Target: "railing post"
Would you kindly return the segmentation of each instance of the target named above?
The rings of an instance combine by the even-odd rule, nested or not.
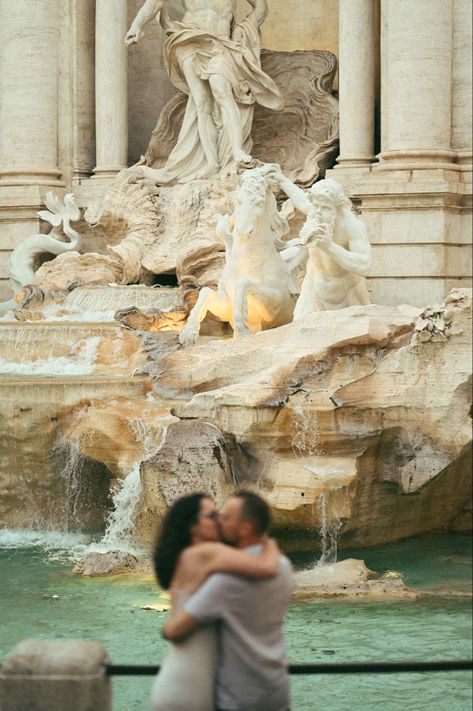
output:
[[[104,666],[110,661],[105,649],[98,642],[74,640],[25,640],[17,645],[3,663],[0,670],[0,710],[5,711],[91,711],[111,711],[111,685]]]

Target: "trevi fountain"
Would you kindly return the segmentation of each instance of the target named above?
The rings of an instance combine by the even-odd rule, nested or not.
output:
[[[21,640],[97,639],[116,663],[159,664],[166,649],[158,634],[170,601],[152,580],[148,559],[157,526],[176,497],[194,491],[208,491],[219,505],[238,488],[256,491],[270,503],[274,535],[294,561],[296,586],[286,630],[289,662],[458,659],[471,657],[471,77],[471,0],[39,0],[0,0],[0,566],[2,614],[0,650],[0,709],[23,711],[14,680],[33,664]],[[363,709],[461,711],[471,708],[471,674],[455,673],[300,677],[292,680],[293,711]],[[145,679],[114,679],[114,709],[146,709],[150,683]]]

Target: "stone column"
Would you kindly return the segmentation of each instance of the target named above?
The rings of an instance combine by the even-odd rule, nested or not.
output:
[[[357,168],[371,164],[374,160],[375,102],[376,33],[375,20],[375,0],[339,0],[339,85],[340,107],[340,155],[337,161],[340,168]]]
[[[5,660],[0,669],[0,709],[20,711],[30,711],[34,709],[42,709],[52,711],[111,711],[111,685],[105,669],[109,659],[105,649],[97,642],[76,640],[25,640],[16,647]]]
[[[460,170],[467,171],[472,171],[472,135],[471,131],[472,117],[472,7],[471,0],[453,0],[453,76],[452,99],[452,148],[457,152],[457,160]]]
[[[452,88],[452,37],[453,23],[452,0],[393,0],[382,0],[382,15],[383,33],[381,46],[383,95],[382,100],[382,125],[383,135],[379,169],[393,169],[398,170],[455,168],[452,162],[456,154],[451,150]]]
[[[58,54],[60,15],[60,3],[54,0],[0,0],[0,98],[0,184],[19,185],[62,185],[58,180],[60,173],[58,167],[58,112],[57,108],[58,86]]]
[[[127,29],[127,0],[96,0],[96,52],[95,56],[96,68],[96,167],[94,172],[97,177],[111,177],[127,165],[127,48],[124,41]]]

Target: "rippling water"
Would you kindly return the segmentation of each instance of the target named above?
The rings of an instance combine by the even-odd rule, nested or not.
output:
[[[376,549],[343,552],[343,557],[362,556],[370,567],[380,572],[394,570],[402,572],[410,585],[426,593],[418,600],[389,604],[370,604],[326,601],[292,605],[286,623],[289,662],[416,660],[471,658],[472,600],[463,596],[471,587],[471,544],[468,536],[435,534]],[[53,537],[43,540],[31,535],[29,542],[23,537],[0,532],[0,660],[4,657],[19,640],[26,638],[93,638],[104,644],[115,663],[160,663],[167,648],[159,633],[165,614],[141,608],[166,601],[150,577],[87,579],[73,576],[70,552],[84,540],[61,539],[61,550],[55,549]],[[306,677],[292,678],[293,711],[352,711],[378,709],[385,711],[471,711],[471,675],[464,672],[451,673]],[[145,710],[152,679],[114,679],[114,711]],[[295,560],[297,565],[310,564],[314,561],[305,556]]]

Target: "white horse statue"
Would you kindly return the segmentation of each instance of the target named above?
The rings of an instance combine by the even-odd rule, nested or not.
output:
[[[280,216],[272,189],[273,181],[270,175],[272,166],[268,165],[246,171],[241,175],[236,192],[233,215],[218,216],[217,235],[226,243],[226,263],[216,291],[207,287],[202,289],[185,327],[180,333],[179,341],[184,347],[194,343],[199,333],[201,322],[209,312],[232,325],[235,337],[288,324],[292,319],[297,289],[293,281],[290,270],[280,253],[287,245],[282,239],[288,232],[288,225]]]

